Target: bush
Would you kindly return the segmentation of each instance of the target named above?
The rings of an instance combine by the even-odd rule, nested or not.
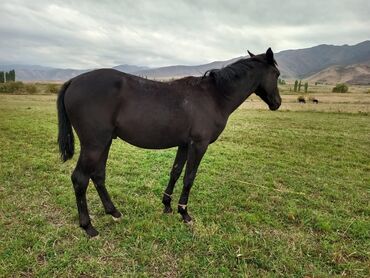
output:
[[[57,94],[59,92],[60,86],[56,84],[48,84],[46,88],[46,89],[45,93],[53,94]]]
[[[346,84],[342,83],[341,84],[337,84],[333,89],[332,92],[343,93],[344,93],[348,92],[348,86]]]
[[[24,85],[22,82],[18,81],[17,82],[13,82],[1,83],[0,86],[0,92],[3,93],[9,93],[11,94],[18,93],[23,90],[24,86]]]
[[[33,84],[24,84],[24,93],[29,94],[36,94],[38,91],[37,87]]]
[[[24,84],[23,82],[17,81],[15,82],[9,82],[0,84],[0,93],[19,94],[33,94],[37,93],[37,87],[33,84]]]

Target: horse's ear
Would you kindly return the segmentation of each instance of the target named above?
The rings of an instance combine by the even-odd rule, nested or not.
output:
[[[275,64],[274,59],[274,55],[272,50],[270,49],[272,48],[268,48],[268,50],[266,52],[266,58],[268,63],[272,65],[274,65]]]
[[[255,55],[248,50],[247,51],[250,56],[250,57],[254,57]]]

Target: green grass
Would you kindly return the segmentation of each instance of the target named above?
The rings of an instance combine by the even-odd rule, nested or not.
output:
[[[88,192],[88,201],[93,223],[100,233],[100,238],[90,241],[78,226],[77,213],[70,177],[78,155],[65,164],[60,163],[56,144],[57,126],[54,96],[20,96],[0,95],[0,277],[16,276],[63,277],[112,277],[132,276],[165,277],[223,276],[272,277],[329,277],[345,275],[349,277],[369,277],[370,232],[370,117],[366,114],[278,111],[240,109],[232,116],[226,129],[217,142],[211,145],[201,165],[190,196],[189,211],[196,221],[192,228],[182,224],[179,215],[162,215],[161,198],[175,154],[175,149],[156,151],[138,149],[118,140],[114,141],[108,162],[107,175],[107,186],[116,205],[123,214],[122,222],[116,223],[105,214],[95,189],[90,185]],[[179,179],[174,195],[177,201],[182,185]]]

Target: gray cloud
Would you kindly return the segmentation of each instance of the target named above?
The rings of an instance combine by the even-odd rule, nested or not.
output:
[[[43,1],[39,0],[29,1],[14,1],[0,2],[0,64],[37,64],[61,67],[86,68],[95,67],[107,67],[123,63],[140,65],[157,66],[176,64],[195,64],[217,60],[222,60],[244,55],[247,48],[257,53],[264,51],[270,46],[276,51],[313,46],[321,43],[336,44],[353,44],[370,38],[370,4],[369,0],[345,1],[253,1],[163,1]]]

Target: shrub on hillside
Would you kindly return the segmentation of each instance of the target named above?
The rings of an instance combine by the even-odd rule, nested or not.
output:
[[[342,83],[338,84],[332,89],[332,92],[343,93],[344,93],[348,92],[348,86],[346,84]]]

